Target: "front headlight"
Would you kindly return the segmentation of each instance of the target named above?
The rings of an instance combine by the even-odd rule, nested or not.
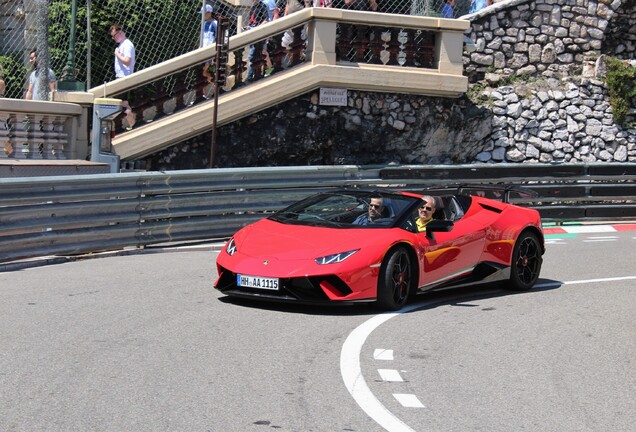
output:
[[[316,258],[315,260],[318,264],[322,265],[326,264],[339,263],[356,253],[359,249],[355,249],[357,250],[353,250]]]
[[[237,250],[235,243],[234,238],[231,238],[229,242],[227,244],[225,249],[228,254],[228,255],[232,256]]]

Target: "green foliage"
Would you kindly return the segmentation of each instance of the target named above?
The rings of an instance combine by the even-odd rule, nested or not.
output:
[[[127,36],[135,45],[136,53],[135,71],[148,67],[198,48],[200,17],[192,1],[158,0],[92,0],[90,9],[91,43],[91,86],[95,86],[114,79],[114,50],[116,46],[109,33],[110,25],[116,23],[123,26]],[[60,75],[68,56],[71,7],[69,0],[52,0],[49,4],[49,38],[50,62],[55,71]],[[76,25],[76,37],[75,54],[77,77],[80,81],[86,81],[87,47],[86,20],[86,2],[78,2]]]
[[[5,96],[9,97],[13,97],[16,95],[22,96],[22,90],[25,82],[26,68],[23,66],[21,54],[14,54],[10,55],[0,55],[0,69],[3,80],[4,79],[6,87],[6,92]]]
[[[609,90],[610,104],[612,107],[614,117],[617,123],[624,124],[630,106],[636,106],[636,68],[632,67],[627,63],[612,57],[607,57],[607,70],[606,81]]]

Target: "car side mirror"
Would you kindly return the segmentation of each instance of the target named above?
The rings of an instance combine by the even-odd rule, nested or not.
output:
[[[434,237],[434,232],[448,232],[452,230],[455,224],[451,221],[443,220],[433,220],[426,225],[426,237],[433,239]]]

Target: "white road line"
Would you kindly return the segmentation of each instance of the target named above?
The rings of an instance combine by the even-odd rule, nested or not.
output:
[[[397,370],[391,369],[378,369],[378,372],[382,380],[386,382],[401,382],[405,381],[403,379]]]
[[[545,244],[553,244],[566,245],[568,244],[560,239],[554,239],[552,240],[545,240]]]
[[[583,242],[613,242],[619,240],[617,239],[586,239],[588,240],[583,240]]]
[[[393,359],[393,350],[387,349],[375,349],[373,355],[375,360],[385,360],[392,361]]]
[[[590,236],[589,239],[617,239],[620,237],[616,236]]]
[[[584,226],[573,226],[563,227],[567,233],[596,233],[613,232],[617,232],[613,227],[608,225],[597,226],[591,225],[593,226],[588,226],[582,225]]]
[[[360,355],[362,347],[371,333],[381,325],[390,319],[401,314],[426,307],[434,302],[425,302],[408,306],[397,312],[384,313],[373,317],[364,322],[352,331],[342,345],[340,360],[340,370],[345,386],[355,401],[366,414],[383,428],[390,432],[416,432],[390,412],[371,392],[361,372]],[[636,276],[621,277],[560,282],[552,282],[534,285],[538,288],[551,286],[568,285],[603,282],[610,282],[622,280],[636,280]]]
[[[387,431],[394,432],[415,432],[381,404],[369,389],[361,372],[360,359],[360,351],[368,336],[380,325],[399,314],[423,307],[419,304],[402,309],[398,314],[394,312],[377,315],[367,320],[351,332],[345,341],[341,350],[340,363],[341,375],[347,389],[357,403],[366,414]]]
[[[393,394],[396,400],[403,406],[409,408],[425,408],[425,407],[414,394]]]

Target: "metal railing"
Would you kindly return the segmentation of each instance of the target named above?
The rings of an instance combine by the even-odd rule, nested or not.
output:
[[[34,178],[0,179],[0,263],[28,257],[93,252],[174,242],[227,238],[240,228],[314,192],[340,187],[362,187],[404,189],[421,189],[433,186],[460,184],[513,184],[522,185],[538,192],[537,198],[518,198],[512,202],[538,209],[546,220],[584,220],[606,218],[636,218],[636,164],[580,165],[482,165],[386,167],[327,166],[225,169],[165,172],[111,174]]]

